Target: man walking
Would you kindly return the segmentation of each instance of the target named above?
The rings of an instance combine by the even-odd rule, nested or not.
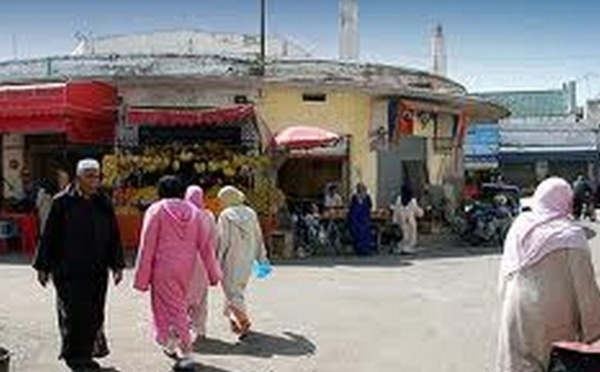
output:
[[[108,350],[98,355],[97,341],[104,342],[102,331],[109,271],[113,273],[115,285],[121,283],[124,264],[123,253],[115,214],[110,200],[99,192],[100,166],[96,160],[88,159],[78,162],[75,182],[55,197],[42,236],[34,263],[40,284],[45,287],[51,278],[56,290],[59,330],[63,341],[60,356],[73,371],[99,370],[100,366],[93,360],[93,356],[105,356]]]
[[[574,194],[573,207],[573,214],[576,219],[581,218],[582,213],[585,218],[588,214],[591,218],[592,215],[589,210],[591,206],[593,209],[593,190],[590,184],[583,175],[579,175],[573,185]],[[586,204],[588,210],[583,210],[583,205]]]

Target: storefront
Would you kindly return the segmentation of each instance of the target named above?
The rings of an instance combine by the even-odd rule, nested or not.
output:
[[[117,95],[114,88],[106,84],[94,82],[69,82],[65,83],[30,85],[13,85],[0,87],[0,133],[2,133],[2,203],[0,221],[17,224],[20,241],[20,248],[30,254],[33,252],[37,235],[37,224],[35,208],[35,200],[39,186],[43,182],[51,182],[58,188],[57,171],[70,172],[78,158],[89,156],[100,157],[110,149],[114,139],[117,103]]]
[[[284,159],[278,170],[277,177],[279,187],[284,193],[290,203],[294,204],[303,202],[321,204],[323,200],[325,190],[328,185],[336,185],[347,201],[350,193],[350,155],[351,137],[343,136],[314,127],[291,127],[275,136],[274,141],[278,149],[283,151]],[[303,132],[297,129],[304,128]]]
[[[376,163],[377,175],[377,203],[379,207],[386,208],[395,201],[402,184],[408,182],[417,196],[423,195],[425,185],[438,186],[459,182],[462,177],[462,142],[465,135],[469,119],[466,114],[466,109],[458,102],[448,102],[438,99],[420,97],[387,97],[385,101],[385,115],[378,115],[379,128],[385,118],[387,137],[387,143],[377,146],[377,159]],[[378,110],[384,109],[381,101]]]
[[[598,160],[598,153],[592,148],[577,151],[565,148],[555,148],[554,151],[540,151],[540,149],[522,148],[518,151],[510,152],[507,151],[500,154],[500,161],[502,173],[505,181],[519,186],[532,192],[537,184],[542,180],[549,176],[556,176],[561,177],[570,181],[574,181],[578,175],[583,175],[592,181],[594,178],[594,170]]]

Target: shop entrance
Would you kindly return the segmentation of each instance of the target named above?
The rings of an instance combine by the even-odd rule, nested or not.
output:
[[[24,159],[24,163],[31,175],[33,181],[44,180],[51,180],[55,181],[57,171],[61,170],[73,176],[75,166],[79,160],[86,158],[93,158],[97,160],[101,160],[103,155],[112,150],[112,146],[92,145],[80,145],[67,142],[65,134],[36,134],[36,135],[25,135]]]
[[[426,143],[424,138],[412,137],[408,137],[400,140],[398,145],[386,151],[379,151],[378,156],[377,205],[382,208],[386,208],[394,202],[399,194],[401,186],[404,182],[408,182],[418,198],[420,196],[423,185],[427,184],[428,180],[426,169]]]
[[[322,203],[326,186],[332,183],[338,184],[342,193],[347,195],[348,189],[348,163],[347,158],[292,158],[287,160],[279,170],[278,175],[278,186],[284,193],[292,203],[299,202],[314,202],[318,204]]]

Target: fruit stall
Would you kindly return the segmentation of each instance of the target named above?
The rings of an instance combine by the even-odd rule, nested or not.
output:
[[[185,185],[199,185],[205,190],[205,206],[216,214],[222,209],[216,195],[222,186],[230,184],[240,188],[246,193],[248,202],[259,214],[266,235],[273,229],[273,217],[284,201],[284,197],[275,185],[273,166],[271,158],[263,153],[257,126],[253,117],[241,117],[207,124],[199,114],[196,121],[203,125],[150,125],[144,122],[136,128],[135,140],[117,146],[114,153],[104,156],[102,165],[104,186],[111,190],[124,245],[129,249],[137,247],[144,211],[150,204],[158,199],[156,184],[161,177],[168,174],[178,176]],[[213,118],[220,117],[213,114]]]

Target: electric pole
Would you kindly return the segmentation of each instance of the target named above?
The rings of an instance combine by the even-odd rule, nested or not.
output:
[[[260,0],[260,13],[261,11],[260,18],[260,62],[259,60],[260,66],[260,76],[265,76],[266,58],[266,0]]]

